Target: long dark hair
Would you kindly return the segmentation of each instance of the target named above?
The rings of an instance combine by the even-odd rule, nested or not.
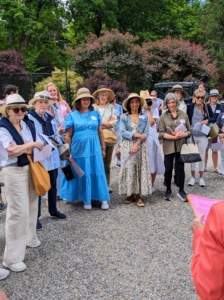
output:
[[[127,110],[129,114],[131,114],[131,110],[130,105],[132,99],[137,97],[132,97],[134,98],[130,98],[127,103]],[[138,109],[138,113],[140,113],[142,109],[141,106],[141,104]],[[139,98],[138,97],[139,103],[140,105],[141,103],[141,102]]]
[[[81,109],[81,99],[79,99],[75,101],[74,106],[75,110],[80,111]],[[90,111],[94,110],[94,108],[92,104],[93,104],[93,100],[91,97],[90,101],[91,100],[90,104],[88,108]]]

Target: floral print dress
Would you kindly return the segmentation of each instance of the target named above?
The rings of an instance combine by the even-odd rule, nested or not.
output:
[[[139,194],[143,196],[151,195],[151,181],[149,165],[149,159],[147,147],[146,143],[143,143],[138,146],[139,150],[137,154],[131,157],[126,164],[124,160],[128,157],[130,150],[131,152],[132,147],[136,141],[136,139],[130,141],[126,140],[123,140],[121,151],[121,169],[119,175],[119,194],[124,194],[130,196],[133,194]],[[132,132],[136,133],[138,124],[131,122],[131,126]]]

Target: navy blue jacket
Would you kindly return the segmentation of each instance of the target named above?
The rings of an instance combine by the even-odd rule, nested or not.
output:
[[[216,117],[215,117],[211,108],[210,105],[206,104],[207,105],[207,109],[206,110],[205,105],[203,106],[204,114],[204,120],[209,120],[209,123],[215,123],[216,121]],[[192,103],[189,105],[187,105],[187,114],[189,118],[190,124],[192,124],[192,120],[195,104],[196,103]],[[207,114],[209,113],[209,115]],[[207,112],[208,110],[208,113]]]
[[[216,121],[220,113],[224,112],[223,106],[221,104],[217,103],[216,106],[215,110],[213,114],[213,116],[214,114]],[[208,104],[211,108],[211,104],[209,103]]]

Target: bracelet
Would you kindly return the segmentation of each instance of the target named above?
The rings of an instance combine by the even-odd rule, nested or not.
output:
[[[106,147],[101,147],[101,150],[106,150]]]

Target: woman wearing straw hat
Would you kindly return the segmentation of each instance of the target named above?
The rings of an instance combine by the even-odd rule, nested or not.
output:
[[[84,171],[84,175],[80,178],[76,172],[74,171],[75,178],[67,182],[64,174],[62,177],[61,192],[60,196],[69,202],[73,202],[76,200],[80,200],[84,202],[84,209],[92,209],[92,199],[100,201],[102,209],[108,209],[109,207],[108,202],[110,199],[103,163],[103,159],[106,155],[103,131],[102,130],[102,124],[99,112],[95,110],[92,105],[95,101],[94,97],[92,96],[87,88],[80,88],[77,93],[77,96],[74,102],[75,109],[71,114],[67,115],[65,126],[66,134],[65,141],[69,144],[72,157],[79,167]]]
[[[208,102],[208,106],[210,106],[213,112],[213,115],[217,122],[217,119],[221,112],[222,114],[224,110],[222,106],[219,101],[219,91],[216,89],[212,89],[214,90],[211,90],[208,96],[209,98]],[[212,159],[214,168],[214,172],[221,175],[222,173],[222,172],[218,167],[218,152],[212,150]],[[206,150],[205,157],[205,166],[204,170],[207,171],[208,152],[208,150],[212,148],[211,146],[213,143],[217,143],[217,138],[219,137],[214,137],[216,138],[211,138],[208,143],[208,146]]]
[[[150,169],[152,185],[152,194],[155,190],[154,183],[155,183],[156,175],[164,174],[165,173],[165,169],[163,159],[163,157],[157,133],[156,122],[159,121],[159,108],[155,102],[153,102],[154,97],[150,96],[149,92],[148,90],[142,91],[144,90],[140,91],[140,96],[146,100],[146,106],[143,110],[143,113],[147,115],[148,117],[149,123],[150,125],[149,132],[146,143],[147,145],[150,165]]]
[[[43,134],[49,137],[54,138],[57,142],[55,149],[51,153],[50,157],[45,159],[41,161],[44,166],[48,172],[50,177],[51,187],[48,193],[48,210],[51,217],[60,220],[66,220],[66,214],[60,213],[57,209],[56,199],[57,193],[57,183],[58,169],[60,165],[59,153],[57,147],[63,143],[57,129],[55,118],[47,112],[47,107],[53,103],[53,102],[50,98],[45,91],[42,91],[35,93],[34,98],[29,101],[29,104],[34,106],[34,110],[29,111],[28,115],[29,119],[33,121],[38,134]],[[39,197],[39,203],[37,221],[37,230],[42,230],[42,225],[39,220],[39,218],[41,215],[41,197]]]
[[[167,91],[166,95],[168,93],[174,93],[177,97],[180,103],[180,104],[178,108],[179,109],[185,112],[186,114],[187,110],[187,107],[185,103],[184,98],[187,97],[188,94],[183,88],[180,84],[177,84],[173,86],[171,90]]]
[[[3,259],[3,266],[15,272],[21,272],[27,268],[23,261],[25,257],[26,246],[33,247],[37,247],[41,244],[36,235],[36,219],[38,207],[38,197],[35,191],[31,176],[30,177],[29,161],[26,154],[33,154],[33,147],[42,150],[43,146],[39,140],[36,140],[36,131],[33,124],[26,115],[27,108],[29,107],[21,96],[17,94],[7,96],[6,104],[0,108],[0,112],[5,116],[0,121],[0,141],[8,153],[8,157],[1,161],[2,171],[5,184],[5,196],[8,203],[6,218],[6,244]]]
[[[146,140],[149,129],[148,116],[143,114],[141,111],[146,104],[145,100],[136,93],[132,93],[124,100],[123,105],[124,110],[128,112],[121,116],[121,131],[123,142],[121,149],[121,168],[119,176],[119,194],[123,194],[127,195],[125,202],[127,205],[136,200],[136,205],[143,208],[144,203],[140,196],[147,196],[151,194],[151,189],[149,165],[148,153],[146,144]]]
[[[102,122],[102,129],[104,130],[108,129],[114,131],[115,127],[117,123],[117,118],[115,109],[113,105],[109,103],[113,100],[115,96],[112,90],[109,89],[102,85],[98,87],[98,89],[93,94],[93,96],[96,100],[96,104],[94,104],[94,108],[98,110],[100,114]],[[106,144],[106,154],[104,158],[104,165],[109,191],[112,192],[111,188],[110,187],[110,168],[112,157],[114,145],[112,145]]]

